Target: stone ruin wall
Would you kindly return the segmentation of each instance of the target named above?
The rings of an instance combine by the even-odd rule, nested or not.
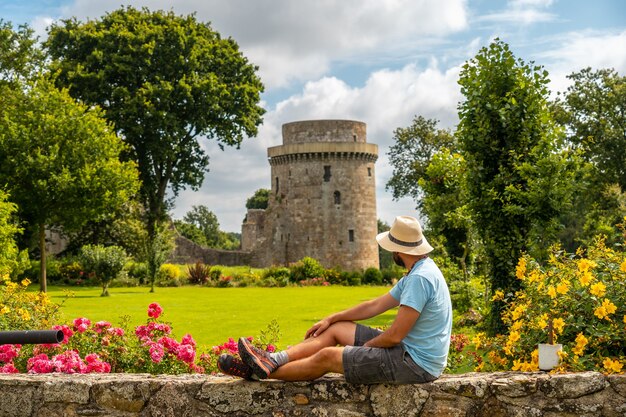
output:
[[[222,376],[188,375],[177,376],[136,374],[40,375],[0,374],[0,417],[104,416],[125,417],[257,416],[278,417],[305,416],[328,417],[356,417],[483,416],[610,417],[626,416],[626,375],[607,376],[596,372],[570,374],[522,373],[474,373],[459,375],[445,375],[431,383],[412,385],[376,385],[368,386],[347,384],[342,376],[329,376],[310,382],[289,383],[273,380],[250,382]]]

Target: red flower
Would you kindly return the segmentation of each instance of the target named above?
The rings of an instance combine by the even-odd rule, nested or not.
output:
[[[156,319],[162,314],[163,310],[161,306],[157,303],[151,303],[148,308],[148,316],[153,318]]]

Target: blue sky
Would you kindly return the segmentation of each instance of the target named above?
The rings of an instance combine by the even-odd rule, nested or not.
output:
[[[567,74],[586,67],[615,69],[622,74],[626,74],[626,0],[243,0],[150,0],[136,1],[104,0],[42,0],[16,1],[0,0],[0,18],[15,24],[28,23],[43,39],[46,26],[56,20],[74,16],[81,20],[95,19],[123,4],[174,11],[179,14],[196,13],[198,20],[207,21],[224,36],[234,37],[249,60],[260,67],[260,75],[266,87],[262,105],[268,110],[258,136],[246,140],[240,150],[228,149],[221,151],[212,142],[203,142],[212,160],[201,190],[181,192],[172,214],[179,219],[194,205],[204,204],[216,213],[223,230],[239,232],[245,213],[245,201],[257,188],[270,188],[270,171],[265,148],[281,144],[281,125],[290,121],[329,118],[361,120],[368,125],[368,141],[379,145],[379,159],[376,165],[378,217],[390,223],[399,214],[417,215],[414,202],[407,199],[394,202],[384,186],[393,172],[386,157],[395,128],[408,126],[416,115],[438,119],[441,127],[454,128],[457,122],[456,107],[462,98],[457,83],[460,67],[497,36],[508,43],[517,57],[543,65],[550,73],[552,92],[563,91],[568,87]]]

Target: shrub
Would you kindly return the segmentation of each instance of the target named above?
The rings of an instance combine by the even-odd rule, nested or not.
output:
[[[190,283],[194,284],[205,285],[209,281],[211,268],[209,265],[206,265],[201,262],[197,262],[193,265],[188,265],[188,278]]]
[[[406,273],[405,269],[401,267],[394,264],[390,268],[386,268],[381,270],[383,282],[387,284],[392,284],[403,277]]]
[[[372,285],[381,285],[383,277],[381,272],[379,269],[371,267],[371,268],[366,269],[363,275],[363,284]]]
[[[12,282],[8,275],[0,276],[0,330],[36,330],[49,329],[52,324],[58,319],[60,305],[53,304],[47,294],[39,292],[28,292],[27,288],[30,283],[29,279],[24,279],[19,283]]]
[[[622,289],[626,283],[626,255],[623,248],[616,250],[606,247],[603,239],[598,239],[586,252],[579,250],[575,256],[552,247],[548,263],[544,265],[527,256],[520,258],[515,275],[524,283],[524,289],[514,294],[505,294],[497,291],[493,299],[509,301],[508,308],[502,313],[503,322],[509,326],[508,334],[490,340],[481,335],[473,342],[493,350],[489,355],[490,360],[485,364],[484,369],[537,370],[537,344],[549,342],[549,329],[553,330],[554,341],[564,345],[559,370],[577,371],[594,370],[610,373],[620,372],[626,361],[626,292]]]
[[[145,284],[148,280],[148,267],[146,263],[142,262],[138,262],[130,261],[126,266],[128,277],[132,279],[136,279],[140,284]]]
[[[222,276],[222,269],[214,266],[214,267],[211,268],[209,272],[209,279],[214,282],[217,282]]]
[[[88,277],[84,274],[83,269],[80,263],[76,261],[72,260],[68,260],[60,265],[60,274],[62,278],[61,280],[64,284],[71,285],[82,285],[86,282]]]
[[[334,268],[332,269],[327,269],[324,273],[324,279],[332,285],[347,285],[347,281],[342,280],[342,271],[338,269]]]
[[[290,266],[291,275],[290,278],[292,282],[298,282],[309,279],[323,277],[325,270],[318,261],[310,257],[304,257],[299,261],[295,263]]]
[[[111,281],[118,276],[125,266],[127,259],[126,254],[123,248],[115,246],[104,247],[100,245],[86,245],[81,248],[80,255],[81,262],[85,272],[95,274],[96,279],[100,280],[103,290],[101,296],[108,296],[108,286]]]
[[[290,278],[291,270],[290,272],[289,268],[277,266],[272,266],[263,272],[262,277],[262,286],[271,287],[283,287],[288,285]]]

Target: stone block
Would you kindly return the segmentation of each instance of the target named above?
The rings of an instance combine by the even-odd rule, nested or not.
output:
[[[424,406],[430,395],[428,391],[419,385],[375,385],[371,387],[370,396],[371,406],[375,416],[382,417],[391,417],[404,416],[408,417],[415,416],[419,416]]]
[[[577,398],[597,392],[605,389],[608,383],[603,374],[596,372],[581,372],[583,373],[561,374],[556,374],[552,375],[546,380],[540,382],[540,389],[548,397],[562,399],[573,398]]]

